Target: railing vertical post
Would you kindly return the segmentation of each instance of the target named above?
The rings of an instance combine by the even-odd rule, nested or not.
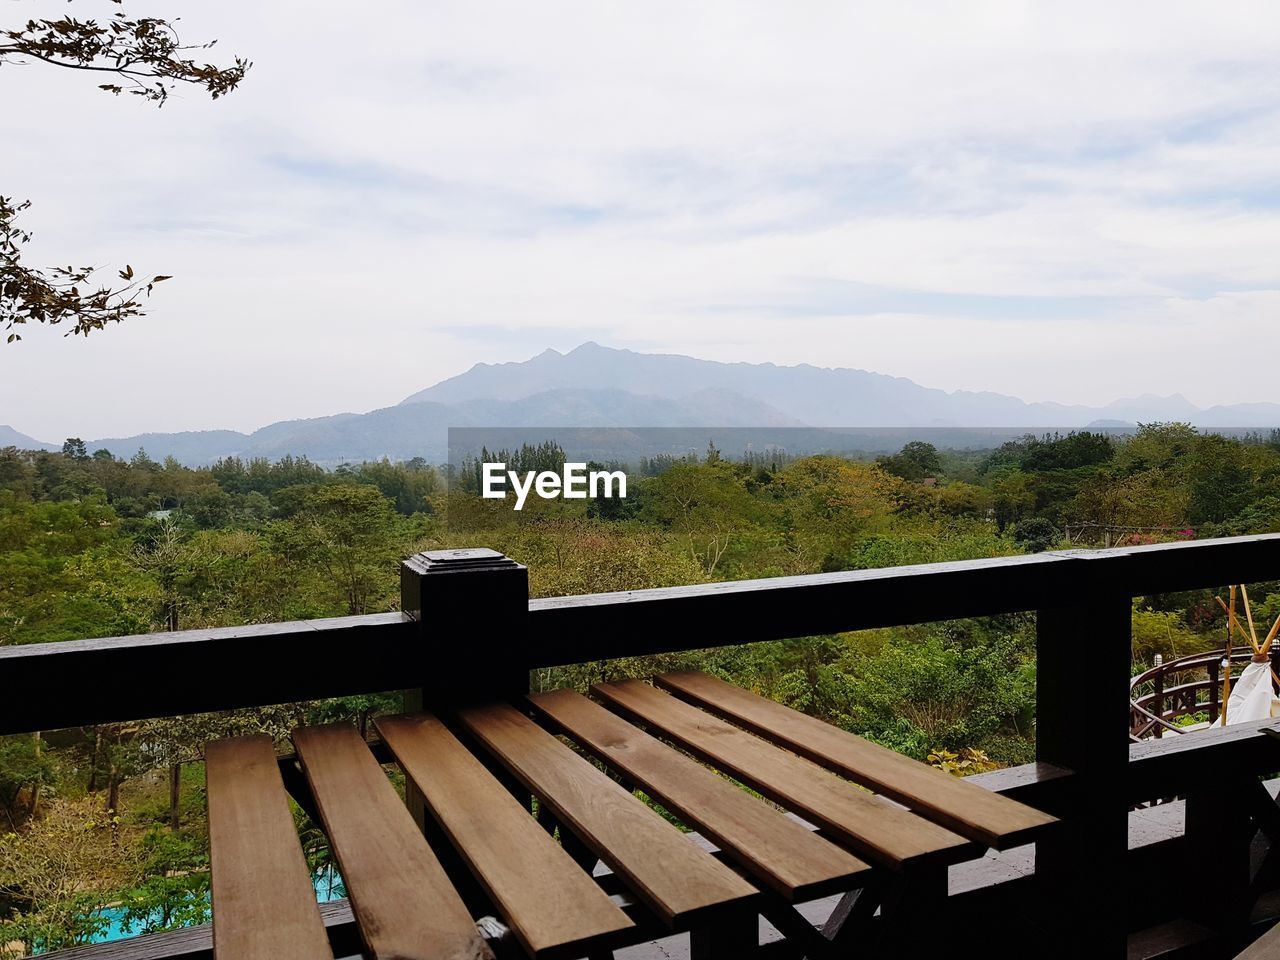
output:
[[[1221,931],[1239,933],[1247,927],[1251,904],[1256,895],[1250,897],[1251,857],[1252,840],[1257,829],[1250,817],[1249,790],[1258,786],[1257,778],[1224,776],[1214,779],[1207,790],[1187,793],[1184,820],[1184,836],[1189,862],[1209,864],[1212,872],[1212,895],[1192,898],[1189,912],[1199,921]]]
[[[1162,669],[1153,677],[1153,713],[1158,717],[1165,720],[1164,683],[1164,675]],[[1158,723],[1154,725],[1154,735],[1157,739],[1163,736],[1163,725]],[[1153,665],[1159,668],[1163,667],[1163,656],[1156,653]]]
[[[527,652],[528,568],[491,549],[476,548],[423,552],[404,560],[401,566],[401,611],[418,623],[417,650],[410,673],[414,684],[405,692],[405,709],[446,712],[454,707],[483,700],[512,699],[527,694],[529,673]],[[435,825],[426,814],[421,796],[410,780],[406,790],[406,803],[421,827],[429,834]]]
[[[1126,954],[1126,935],[1124,863],[1127,851],[1127,806],[1124,785],[1128,758],[1126,685],[1131,671],[1131,597],[1106,593],[1087,582],[1071,586],[1086,597],[1078,603],[1037,611],[1037,759],[1073,769],[1077,787],[1069,807],[1055,812],[1064,820],[1056,836],[1037,843],[1036,871],[1058,903],[1070,905],[1056,912],[1065,919],[1060,932],[1066,955],[1121,958]],[[1100,684],[1078,682],[1096,675],[1106,679]],[[1086,658],[1092,666],[1082,675],[1079,664]]]
[[[401,568],[401,610],[419,624],[419,656],[415,667],[425,705],[446,708],[481,699],[511,698],[528,692],[528,658],[525,648],[528,611],[528,568],[495,551],[481,548],[422,552],[403,561]]]
[[[1216,658],[1207,666],[1210,686],[1209,709],[1209,721],[1212,725],[1218,721],[1220,712],[1219,699],[1219,662]]]

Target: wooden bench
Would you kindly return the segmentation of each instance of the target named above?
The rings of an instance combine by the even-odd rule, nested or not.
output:
[[[705,675],[684,673],[657,678],[678,697],[637,679],[595,685],[594,700],[568,690],[531,695],[523,701],[471,704],[442,717],[427,712],[375,719],[384,762],[398,762],[423,809],[416,821],[371,748],[348,724],[307,727],[294,732],[307,808],[315,812],[337,860],[367,955],[374,960],[480,960],[494,956],[476,924],[481,912],[497,914],[525,955],[543,960],[609,957],[614,948],[650,938],[657,927],[691,933],[694,957],[750,957],[757,949],[757,913],[762,913],[811,957],[833,956],[876,919],[907,930],[945,883],[947,865],[976,856],[986,847],[1025,842],[1053,826],[1054,818],[950,777]],[[258,736],[210,744],[208,767],[216,958],[332,958],[270,740]],[[832,893],[846,894],[827,929],[818,934],[794,905]],[[684,826],[700,831],[716,848],[704,850],[634,794],[641,788]],[[598,860],[612,871],[604,880],[591,874]]]

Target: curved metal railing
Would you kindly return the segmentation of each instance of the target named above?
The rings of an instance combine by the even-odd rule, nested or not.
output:
[[[1204,712],[1210,724],[1221,716],[1221,695],[1227,649],[1222,648],[1163,661],[1135,676],[1130,680],[1131,700],[1130,740],[1134,741],[1161,736],[1168,732],[1183,734],[1188,729],[1176,723],[1179,719]],[[1232,679],[1250,660],[1253,652],[1247,647],[1234,647],[1231,652],[1230,664]],[[1273,668],[1280,664],[1280,651],[1272,652]]]

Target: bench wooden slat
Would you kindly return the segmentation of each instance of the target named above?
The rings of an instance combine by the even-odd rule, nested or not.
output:
[[[271,738],[263,734],[211,742],[206,747],[206,778],[212,890],[214,957],[228,960],[332,960],[332,954],[277,763]]]
[[[466,728],[516,777],[597,855],[625,880],[639,898],[670,926],[683,930],[745,907],[759,895],[748,882],[691,842],[611,778],[509,704],[495,704],[464,709],[457,715]]]
[[[999,850],[1020,845],[1057,821],[1054,817],[918,762],[879,745],[702,672],[667,673],[654,679],[656,684],[848,778],[894,800],[960,834]]]
[[[483,765],[434,715],[424,713],[375,719],[379,733],[406,774],[417,784],[431,813],[485,889],[525,949],[534,957],[582,956],[591,948],[612,942],[618,933],[635,925]]]
[[[347,723],[301,728],[292,737],[347,888],[356,920],[372,960],[492,960],[493,955],[397,792],[359,734]]]
[[[741,780],[784,807],[788,807],[828,831],[873,862],[897,871],[927,863],[948,863],[968,859],[978,852],[975,844],[892,803],[868,793],[807,760],[789,753],[637,679],[595,685],[591,691],[610,705],[663,734],[697,756]]]
[[[797,902],[860,885],[856,881],[870,870],[868,865],[700,764],[640,730],[622,718],[572,690],[559,690],[529,696],[530,702],[566,734],[622,773],[689,825],[694,826],[733,859],[786,899]]]

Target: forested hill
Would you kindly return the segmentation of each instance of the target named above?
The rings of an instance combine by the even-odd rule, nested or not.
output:
[[[370,612],[394,605],[397,557],[429,542],[533,551],[521,560],[545,558],[548,538],[595,544],[600,569],[569,571],[558,548],[553,563],[535,565],[535,589],[549,593],[620,589],[709,578],[743,578],[982,556],[1061,545],[1098,545],[1280,531],[1280,431],[1240,441],[1200,433],[1184,425],[1149,426],[1124,439],[1090,432],[1016,439],[990,451],[947,452],[918,441],[874,462],[826,456],[796,457],[776,452],[666,456],[628,465],[632,480],[625,501],[532,501],[518,517],[502,501],[468,499],[465,468],[450,494],[442,470],[424,460],[370,462],[328,470],[304,458],[226,459],[199,470],[139,454],[120,459],[69,443],[63,452],[0,450],[0,644],[155,629],[158,625],[150,564],[172,562],[176,544],[156,544],[164,523],[205,552],[168,585],[187,583],[201,598],[183,601],[182,623],[200,625]],[[258,592],[272,575],[305,570],[307,575],[288,589]],[[368,545],[365,560],[332,564],[331,551],[361,551]],[[659,556],[673,564],[671,578],[649,583]],[[242,566],[246,579],[233,589],[212,586]],[[115,596],[132,579],[139,579],[138,596]],[[528,523],[529,541],[509,527],[513,519]],[[631,567],[637,543],[651,553]]]

